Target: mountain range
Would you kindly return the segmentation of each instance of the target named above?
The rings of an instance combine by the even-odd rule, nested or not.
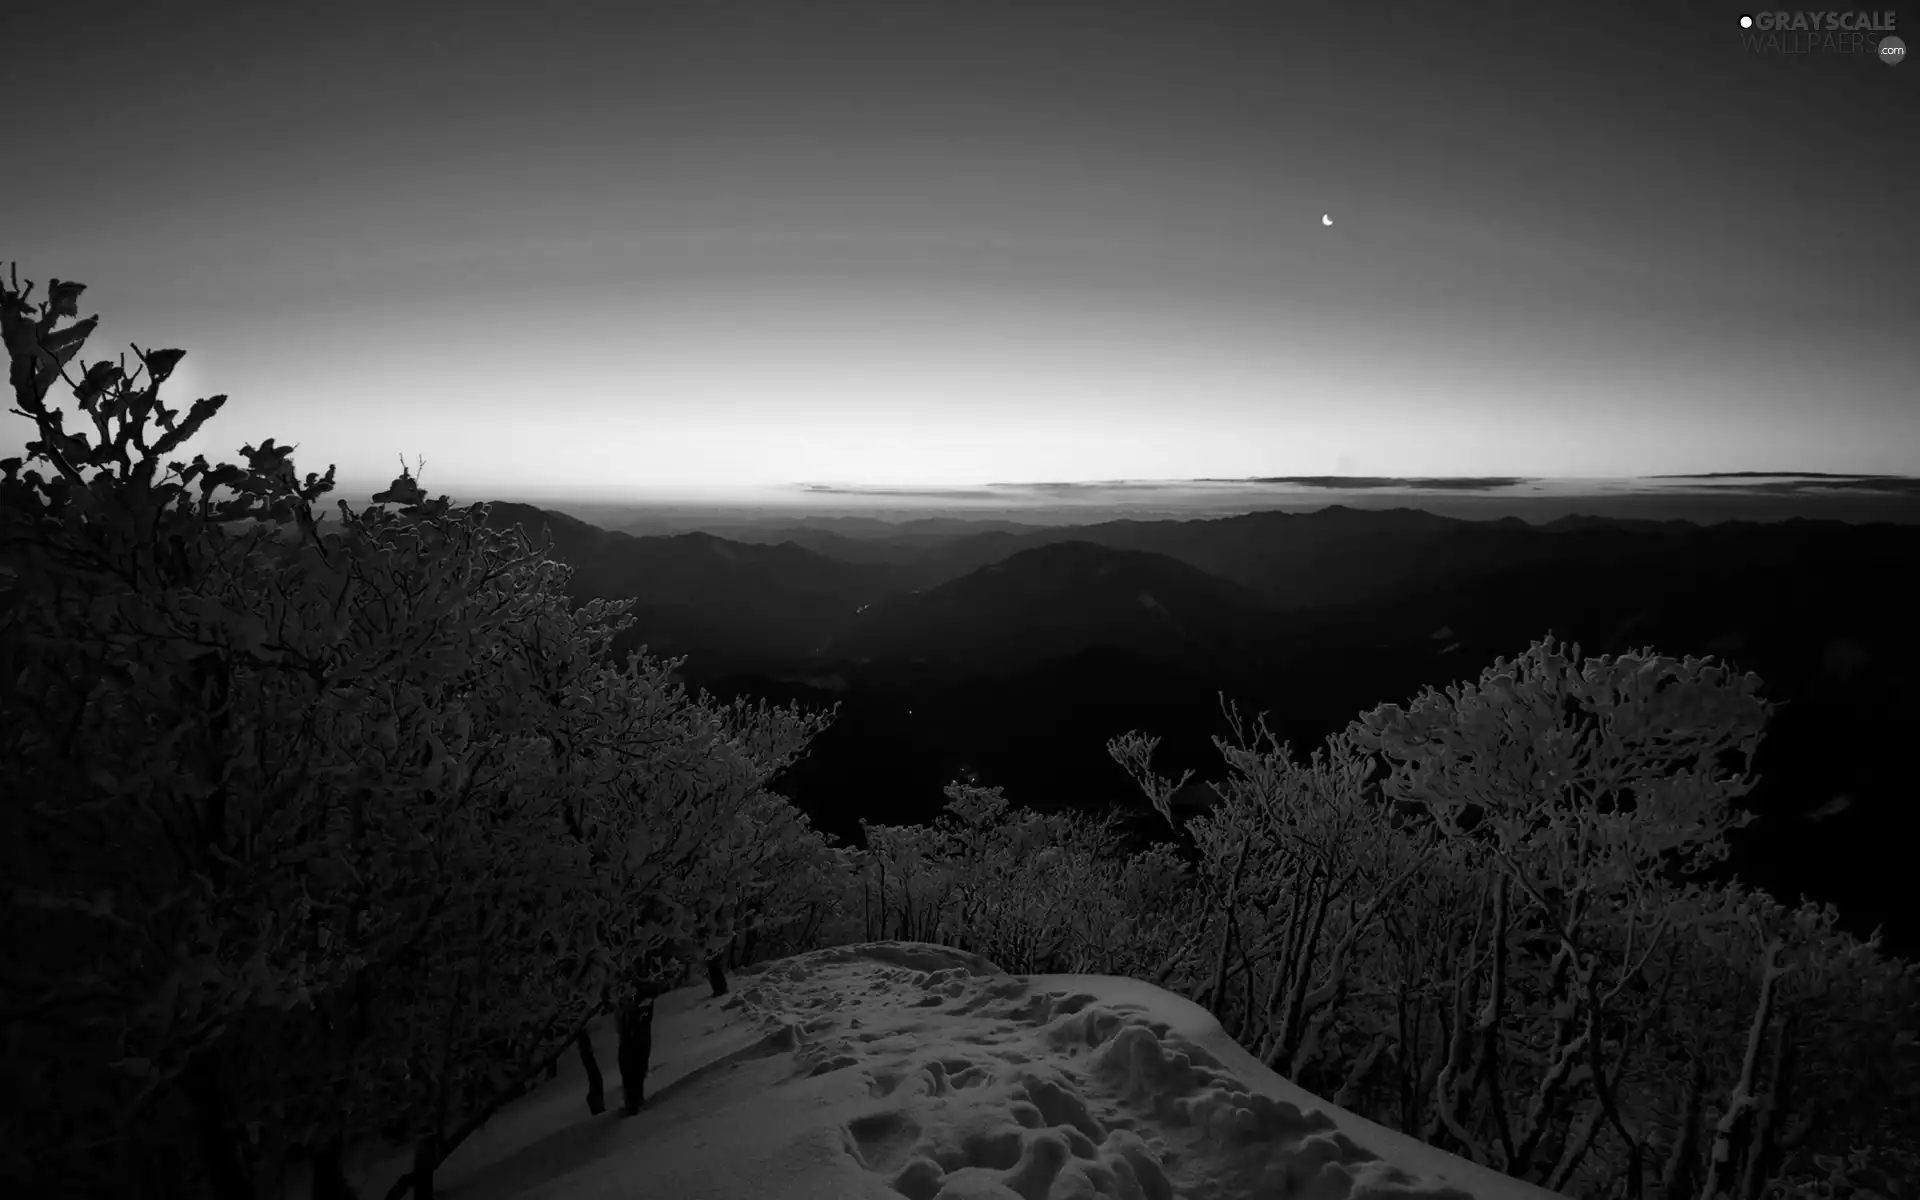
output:
[[[1549,632],[1595,655],[1648,648],[1674,656],[1711,654],[1762,677],[1777,708],[1760,755],[1761,784],[1748,801],[1761,818],[1737,840],[1732,868],[1769,886],[1831,898],[1866,932],[1876,921],[1920,949],[1920,927],[1895,880],[1911,868],[1897,817],[1913,795],[1897,732],[1912,725],[1920,526],[1805,521],[1714,523],[1569,517],[1549,523],[1462,520],[1410,509],[1261,513],[1207,520],[1128,520],[1046,527],[947,520],[762,529],[640,537],[599,528],[557,512],[501,502],[488,509],[492,525],[521,527],[572,566],[575,597],[634,597],[635,625],[616,646],[684,657],[687,682],[719,692],[839,706],[838,718],[786,780],[787,790],[827,830],[853,837],[860,821],[911,822],[936,814],[952,778],[1004,785],[1014,803],[1121,810],[1141,835],[1168,835],[1104,751],[1105,739],[1134,728],[1164,736],[1165,769],[1218,777],[1219,694],[1259,712],[1302,754],[1363,710],[1465,679]],[[1858,866],[1828,867],[1844,849]]]

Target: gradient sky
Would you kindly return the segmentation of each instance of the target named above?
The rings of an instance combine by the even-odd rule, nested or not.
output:
[[[792,481],[913,484],[1337,473],[1603,476],[1730,469],[1920,472],[1919,64],[1747,52],[1732,4],[1283,3],[834,0],[320,4],[0,3],[9,119],[0,129],[0,263],[90,284],[81,311],[103,315],[88,360],[140,345],[189,351],[170,396],[231,395],[200,449],[219,458],[265,436],[298,443],[302,470],[337,464],[346,483],[390,479],[400,454],[425,457],[428,487],[503,495],[634,494]],[[24,441],[25,421],[4,417],[0,445]],[[1897,27],[1920,43],[1920,8]]]

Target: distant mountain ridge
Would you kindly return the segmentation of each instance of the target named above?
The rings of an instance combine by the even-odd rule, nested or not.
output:
[[[494,528],[522,527],[537,543],[550,531],[556,555],[575,570],[570,590],[578,597],[634,598],[635,629],[618,646],[622,650],[642,643],[661,655],[691,654],[718,665],[745,667],[806,660],[820,652],[831,638],[850,622],[858,608],[911,586],[909,577],[884,565],[849,563],[788,543],[765,545],[731,541],[703,533],[643,537],[603,530],[561,514],[518,504],[490,504],[487,523]]]
[[[1791,592],[1813,580],[1871,569],[1885,575],[1920,557],[1920,527],[1797,520],[1717,524],[1572,516],[1539,527],[1519,520],[1470,521],[1413,510],[1331,507],[1311,513],[1261,512],[1217,519],[1101,522],[1089,525],[959,533],[948,523],[916,523],[915,532],[896,538],[810,533],[811,545],[734,541],[707,533],[634,536],[526,505],[498,503],[489,508],[491,525],[552,532],[556,554],[575,568],[575,594],[636,599],[637,635],[658,652],[723,658],[741,669],[895,656],[951,663],[1041,661],[1094,645],[1117,645],[1156,655],[1254,655],[1355,610],[1386,603],[1377,627],[1397,626],[1480,625],[1470,614],[1504,613],[1551,596],[1567,611],[1641,607],[1654,595],[1741,587],[1722,607],[1740,607],[1756,593]],[[1031,552],[1065,544],[1079,549],[1037,556]],[[1120,574],[1102,581],[1096,561]],[[1810,575],[1797,564],[1829,563]],[[1208,615],[1186,622],[1180,608]],[[1138,602],[1144,592],[1166,611]]]
[[[999,672],[1060,658],[1094,647],[1119,647],[1150,660],[1201,664],[1257,652],[1268,607],[1258,594],[1165,555],[1074,540],[1027,548],[928,590],[883,600],[828,651],[830,657],[860,661],[884,658],[942,662],[985,672]]]
[[[942,785],[965,773],[1026,803],[1125,811],[1144,837],[1165,831],[1103,751],[1104,740],[1133,728],[1166,736],[1167,767],[1217,779],[1218,692],[1272,715],[1275,730],[1302,752],[1364,710],[1466,679],[1550,631],[1592,655],[1651,647],[1664,655],[1717,655],[1737,670],[1758,671],[1779,708],[1767,732],[1753,804],[1765,819],[1736,843],[1735,867],[1771,888],[1819,894],[1920,949],[1920,922],[1900,917],[1912,843],[1899,831],[1912,779],[1897,734],[1915,715],[1910,665],[1920,660],[1920,526],[1803,520],[1703,524],[1575,516],[1538,527],[1517,519],[1470,521],[1406,509],[1265,513],[1198,521],[1117,521],[1058,528],[811,536],[811,545],[734,541],[707,533],[633,537],[521,504],[492,506],[490,523],[552,533],[556,554],[574,567],[574,596],[637,597],[635,629],[617,646],[687,656],[687,681],[725,693],[842,710],[783,786],[825,828],[856,837],[859,819],[920,820],[939,812]]]
[[[1366,602],[1418,582],[1423,584],[1531,561],[1555,561],[1590,550],[1586,544],[1563,544],[1556,539],[1565,534],[1626,538],[1636,533],[1688,534],[1717,526],[1572,516],[1540,527],[1515,518],[1481,522],[1441,516],[1414,509],[1356,509],[1336,505],[1310,513],[1263,512],[1199,520],[1120,520],[1081,525],[895,539],[866,538],[855,544],[816,534],[808,544],[819,553],[846,561],[898,566],[916,587],[931,588],[1037,546],[1077,541],[1165,556],[1253,591],[1278,612]]]

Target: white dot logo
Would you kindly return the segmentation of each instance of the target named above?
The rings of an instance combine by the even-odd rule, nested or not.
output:
[[[1888,36],[1879,43],[1878,50],[1878,56],[1880,61],[1889,66],[1896,65],[1903,61],[1906,53],[1906,48],[1902,39],[1896,36]]]
[[[1754,18],[1750,15],[1742,15],[1739,19],[1739,24],[1742,29],[1751,29],[1754,23]]]

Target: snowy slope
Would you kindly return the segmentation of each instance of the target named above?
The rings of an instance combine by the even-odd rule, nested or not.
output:
[[[678,990],[659,1002],[646,1106],[637,1117],[587,1115],[578,1062],[463,1145],[437,1176],[444,1194],[462,1200],[526,1196],[560,1200],[1062,1200],[1103,1196],[1123,1200],[1407,1197],[1533,1200],[1554,1196],[1332,1107],[1263,1067],[1196,1004],[1138,981],[1105,976],[1008,976],[976,956],[939,946],[893,942],[814,951],[737,978],[734,995],[714,1000],[703,986]],[[407,1164],[399,1156],[358,1170],[362,1196],[379,1196]]]

